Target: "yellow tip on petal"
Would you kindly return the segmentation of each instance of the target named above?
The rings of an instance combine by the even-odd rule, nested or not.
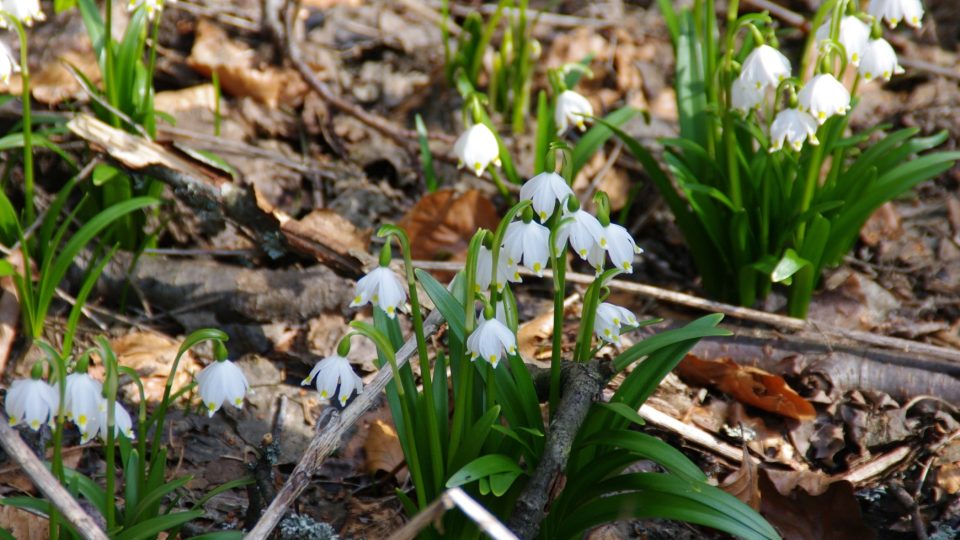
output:
[[[207,407],[208,411],[212,413],[213,412],[217,409],[217,407],[216,403],[212,402],[208,402],[207,405]]]
[[[238,398],[234,400],[234,405],[239,408],[242,407],[243,403],[243,398]]]
[[[86,415],[80,415],[76,420],[76,424],[81,427],[84,427],[87,423],[88,419],[87,419]]]
[[[538,262],[533,264],[533,271],[536,272],[540,272],[542,269],[542,265]]]
[[[359,296],[355,296],[352,303],[357,305],[361,303],[362,301],[362,300],[361,296],[357,295]]]
[[[9,425],[11,426],[15,426],[17,423],[17,419],[12,416],[11,415],[8,419]]]
[[[322,399],[326,399],[329,397],[327,392],[324,390],[320,392],[320,396]]]

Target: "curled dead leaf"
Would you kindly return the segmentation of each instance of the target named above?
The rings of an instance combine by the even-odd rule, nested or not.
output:
[[[111,344],[120,365],[134,369],[140,377],[144,387],[144,393],[148,402],[157,404],[162,398],[169,373],[180,346],[180,342],[161,334],[150,332],[135,332],[112,340]],[[181,358],[175,375],[172,389],[173,393],[191,383],[193,374],[202,369],[191,351],[187,351]],[[139,392],[130,384],[124,387],[124,399],[130,403],[140,403]]]
[[[399,224],[406,232],[410,239],[412,255],[416,259],[441,260],[464,260],[470,239],[480,227],[494,229],[500,221],[492,202],[477,190],[469,190],[461,194],[452,190],[444,189],[425,196],[406,214]]]
[[[759,510],[761,503],[761,496],[759,487],[758,470],[757,464],[751,456],[746,447],[743,447],[743,460],[740,468],[729,475],[720,483],[720,488],[737,498],[755,510]]]
[[[677,368],[678,375],[690,384],[701,386],[713,386],[742,403],[756,407],[766,411],[797,420],[808,420],[816,417],[816,412],[812,405],[789,387],[783,378],[760,369],[747,366],[741,366],[729,358],[721,358],[715,361],[704,360],[689,353],[680,363]]]
[[[408,472],[398,469],[404,462],[403,452],[395,428],[389,423],[380,419],[375,419],[370,425],[364,448],[367,457],[365,466],[368,472],[372,474],[379,471],[390,473],[395,472],[399,483],[405,483]]]

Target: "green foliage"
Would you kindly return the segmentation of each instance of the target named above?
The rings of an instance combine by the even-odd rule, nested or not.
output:
[[[681,138],[664,140],[664,169],[638,141],[610,126],[642,165],[670,208],[685,239],[708,292],[718,298],[748,306],[766,295],[777,282],[789,289],[789,314],[803,318],[822,269],[839,263],[853,245],[864,222],[880,205],[901,195],[918,184],[949,169],[960,157],[960,152],[926,153],[946,140],[946,133],[921,138],[914,127],[888,133],[883,125],[861,134],[848,134],[849,114],[830,118],[818,131],[819,146],[807,145],[799,152],[785,150],[771,153],[770,144],[753,113],[745,117],[729,107],[729,98],[721,98],[735,75],[725,70],[724,61],[744,58],[757,43],[751,33],[735,51],[735,35],[739,28],[769,24],[769,17],[753,13],[737,19],[734,12],[722,40],[714,34],[717,21],[710,2],[697,4],[702,11],[684,10],[676,13],[669,2],[658,2],[670,31],[676,55],[676,91]],[[725,58],[715,44],[719,41],[729,47]],[[819,21],[834,4],[827,3],[818,15]]]

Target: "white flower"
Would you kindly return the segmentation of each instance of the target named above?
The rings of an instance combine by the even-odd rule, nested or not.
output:
[[[228,360],[219,360],[205,367],[196,377],[200,397],[208,412],[208,416],[212,416],[224,403],[229,403],[238,408],[242,408],[245,396],[250,386],[242,370],[232,362]]]
[[[562,176],[554,172],[542,172],[524,183],[520,191],[520,200],[532,200],[532,206],[542,222],[546,221],[553,213],[557,202],[563,203],[568,197],[574,195],[572,190]]]
[[[791,75],[791,63],[783,54],[773,47],[764,44],[752,50],[744,61],[740,75],[746,83],[751,84],[758,90],[768,87],[776,87],[784,79]]]
[[[845,16],[841,19],[839,29],[838,40],[846,52],[848,61],[855,66],[859,65],[865,47],[870,36],[870,27],[856,16]],[[815,35],[817,43],[822,45],[823,42],[830,38],[831,27],[832,21],[828,18],[817,30]]]
[[[606,250],[608,243],[604,228],[595,217],[584,210],[580,209],[574,212],[565,214],[563,222],[556,234],[556,248],[558,252],[568,239],[572,248],[581,258],[586,260],[592,248],[596,246]]]
[[[133,11],[142,5],[144,6],[147,12],[148,18],[152,20],[156,13],[162,9],[164,4],[164,0],[130,0],[128,4],[128,11]]]
[[[122,435],[132,440],[135,437],[132,429],[132,420],[129,414],[120,403],[115,401],[114,406],[114,437]],[[82,442],[85,442],[94,436],[98,436],[106,443],[108,431],[107,427],[108,421],[107,400],[102,398],[98,406],[99,413],[95,421],[91,424],[90,435]]]
[[[784,109],[778,113],[771,126],[770,133],[771,145],[770,149],[771,153],[781,149],[785,140],[797,151],[801,150],[804,140],[808,139],[811,145],[819,144],[816,135],[818,126],[816,120],[805,112],[795,109]]]
[[[0,9],[20,21],[26,26],[31,26],[34,21],[42,21],[46,19],[40,5],[39,0],[3,0],[0,4]],[[4,19],[0,26],[7,27],[7,21]]]
[[[388,267],[379,266],[357,281],[355,296],[349,307],[360,306],[370,302],[379,306],[390,318],[394,318],[397,310],[406,302],[407,294],[403,281]]]
[[[475,281],[475,291],[480,291],[488,289],[493,277],[492,272],[493,256],[492,251],[482,245],[478,253],[476,274]],[[502,248],[498,257],[496,281],[497,289],[502,290],[507,282],[521,282],[517,264],[508,264],[508,257]]]
[[[847,89],[831,74],[821,74],[815,76],[806,83],[797,95],[801,109],[807,112],[816,119],[821,126],[830,116],[844,114],[850,110],[850,95]]]
[[[593,115],[593,109],[590,103],[585,97],[578,93],[570,90],[565,90],[557,97],[555,111],[555,121],[559,135],[565,133],[571,124],[576,125],[578,129],[582,131],[586,129],[585,123],[591,119],[589,117]]]
[[[468,338],[466,344],[471,360],[476,360],[478,357],[488,361],[495,369],[506,351],[507,354],[517,354],[516,338],[509,328],[495,318],[488,320],[481,316],[481,321]]]
[[[316,387],[322,399],[329,399],[335,395],[341,406],[345,404],[355,389],[358,394],[362,393],[363,384],[361,378],[355,374],[348,360],[340,355],[335,354],[323,359],[314,366],[307,378],[302,381],[301,385],[308,385],[316,377]],[[336,392],[339,383],[339,393]]]
[[[503,245],[500,257],[506,257],[507,267],[523,264],[537,275],[541,276],[549,258],[549,229],[533,221],[526,223],[522,221],[516,221],[509,224],[504,235]]]
[[[594,323],[594,332],[596,336],[605,341],[619,345],[621,329],[624,326],[637,326],[638,322],[634,314],[625,308],[604,302],[598,306]]]
[[[920,28],[924,11],[920,0],[871,0],[868,10],[869,14],[877,18],[886,20],[891,29],[895,27],[902,21],[915,28]]]
[[[10,76],[14,73],[20,72],[20,67],[14,55],[1,40],[0,43],[0,80],[5,84],[9,82]]]
[[[879,77],[885,80],[889,80],[893,74],[900,74],[904,72],[903,68],[899,65],[895,51],[887,41],[881,38],[870,41],[865,47],[862,61],[859,67],[859,71],[867,81],[875,77]]]
[[[600,274],[605,256],[608,252],[611,260],[616,268],[627,273],[631,273],[633,269],[632,264],[634,255],[642,252],[628,231],[623,227],[613,222],[603,228],[607,241],[605,249],[596,244],[588,254],[587,260]]]
[[[484,124],[475,124],[465,131],[456,141],[454,147],[454,153],[459,159],[458,167],[467,166],[474,171],[477,176],[481,175],[490,163],[500,166],[498,141],[493,132]]]
[[[103,400],[102,391],[102,383],[92,378],[86,373],[75,372],[70,374],[66,377],[66,385],[64,403],[67,417],[76,424],[81,433],[84,442],[95,436],[100,412],[100,404]]]
[[[741,111],[745,114],[754,109],[758,108],[764,97],[764,93],[762,89],[758,89],[741,75],[735,79],[731,86],[731,108]]]
[[[41,379],[19,379],[13,381],[6,395],[5,405],[11,427],[23,421],[35,431],[44,423],[53,426],[59,403],[59,395],[56,389]]]

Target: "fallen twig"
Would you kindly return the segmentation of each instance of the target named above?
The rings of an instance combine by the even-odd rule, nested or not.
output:
[[[399,530],[390,536],[388,540],[411,540],[455,505],[484,532],[495,540],[517,540],[517,536],[511,532],[492,514],[460,488],[456,487],[447,490],[410,520]]]
[[[372,407],[386,387],[393,374],[389,368],[380,371],[364,391],[327,425],[321,428],[318,423],[318,430],[297,466],[255,526],[246,537],[246,540],[264,540],[282,518],[288,507],[308,485],[313,475],[320,467],[327,456],[339,447],[343,435],[368,410]],[[398,367],[403,366],[416,352],[416,340],[411,336],[397,352],[396,357]],[[434,310],[424,321],[424,335],[429,338],[439,327],[443,319],[438,310]]]
[[[39,490],[47,497],[60,513],[62,518],[68,522],[78,534],[87,540],[108,540],[107,536],[96,523],[67,492],[21,439],[18,433],[5,421],[0,421],[0,444],[9,456],[20,465],[25,473]]]

